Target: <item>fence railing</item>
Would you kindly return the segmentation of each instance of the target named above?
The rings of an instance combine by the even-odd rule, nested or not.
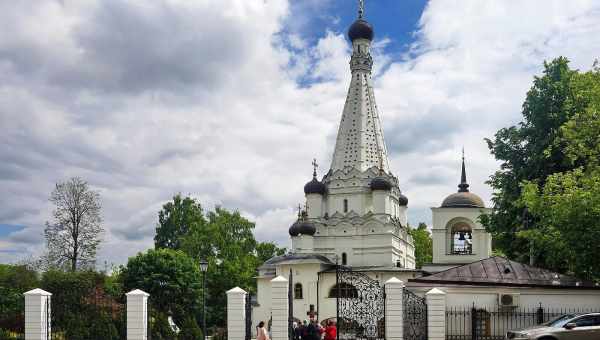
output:
[[[598,309],[586,308],[547,308],[541,305],[536,308],[503,308],[495,307],[491,308],[467,307],[454,307],[446,309],[446,340],[503,340],[507,331],[520,329],[537,325],[550,321],[564,314],[600,312]]]

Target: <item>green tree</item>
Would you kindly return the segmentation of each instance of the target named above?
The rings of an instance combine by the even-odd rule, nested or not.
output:
[[[181,245],[181,238],[189,234],[193,229],[198,228],[206,223],[201,206],[195,199],[188,197],[182,198],[181,194],[178,194],[173,197],[173,201],[165,204],[159,214],[159,222],[156,229],[155,242],[155,247],[159,248],[180,249]]]
[[[24,302],[23,293],[39,286],[39,281],[37,273],[22,265],[10,265],[0,264],[0,329],[23,332],[24,318]]]
[[[518,236],[520,231],[535,226],[536,218],[526,213],[524,204],[520,200],[522,189],[521,183],[525,181],[535,181],[542,186],[550,175],[574,169],[577,166],[567,160],[561,128],[579,112],[585,112],[590,103],[591,99],[580,86],[574,86],[573,79],[579,75],[578,71],[570,69],[566,58],[561,57],[544,64],[543,76],[535,77],[532,88],[528,91],[523,107],[523,121],[517,125],[499,130],[493,140],[487,140],[491,153],[502,162],[499,170],[493,174],[488,182],[494,190],[492,201],[494,205],[492,215],[482,216],[481,220],[494,237],[494,247],[504,253],[509,257],[521,261],[526,261],[530,255],[530,240]],[[552,255],[547,248],[535,248],[536,263],[546,266],[546,259]]]
[[[260,264],[261,264],[268,260],[274,256],[284,255],[286,251],[286,248],[280,248],[275,244],[271,242],[262,242],[257,244],[256,249],[256,255]]]
[[[600,71],[596,66],[592,71],[575,75],[571,81],[571,88],[579,99],[588,103],[578,111],[566,122],[561,127],[556,142],[548,148],[562,148],[567,163],[575,169],[556,173],[549,176],[546,181],[528,181],[524,183],[521,203],[527,207],[536,221],[535,228],[521,231],[516,236],[527,240],[533,244],[535,249],[545,249],[548,254],[546,261],[550,268],[571,272],[582,278],[600,280],[600,260],[597,255],[600,249]]]
[[[135,289],[140,289],[148,293],[151,297],[149,301],[156,312],[171,314],[178,325],[182,323],[186,315],[196,315],[199,311],[199,300],[202,295],[201,284],[201,276],[198,263],[181,251],[168,249],[156,249],[141,253],[134,257],[129,258],[127,265],[121,272],[121,278],[125,292]]]
[[[121,297],[111,296],[105,293],[104,288],[106,278],[104,274],[91,271],[66,272],[55,270],[49,270],[42,275],[41,288],[52,293],[52,329],[61,337],[71,340],[116,340],[121,338],[125,335],[118,330],[124,331],[121,320],[109,310],[105,310],[105,306],[115,305]],[[98,304],[99,300],[103,302]]]
[[[415,248],[416,267],[421,268],[424,264],[432,262],[433,249],[433,245],[431,235],[427,229],[427,225],[421,221],[416,229],[409,228],[409,234],[412,236]]]
[[[162,210],[159,214],[159,224],[155,241],[156,248],[180,249],[197,262],[201,259],[208,260],[209,266],[206,276],[206,282],[207,326],[224,326],[226,317],[226,297],[225,293],[228,289],[238,286],[250,292],[256,292],[256,283],[254,277],[258,266],[271,257],[282,254],[286,251],[269,242],[263,243],[256,241],[253,234],[255,224],[245,218],[237,211],[232,211],[219,207],[204,214],[200,204],[193,198],[176,195],[171,202],[164,205]]]

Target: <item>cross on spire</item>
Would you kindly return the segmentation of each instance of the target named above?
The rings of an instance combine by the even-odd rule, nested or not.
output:
[[[311,164],[313,165],[313,177],[316,178],[317,176],[317,169],[319,165],[318,164],[316,160],[316,157]]]
[[[361,19],[362,19],[364,15],[364,0],[359,0],[358,16],[360,20]]]

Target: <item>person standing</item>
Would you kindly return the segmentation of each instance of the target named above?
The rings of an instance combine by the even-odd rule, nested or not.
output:
[[[335,323],[331,320],[330,319],[327,323],[327,328],[326,326],[324,340],[336,340],[337,338],[337,329]]]
[[[256,340],[270,340],[269,333],[268,335],[267,331],[264,326],[265,325],[263,321],[260,321],[257,327],[257,333]]]
[[[318,326],[315,320],[313,319],[312,318],[307,328],[307,339],[305,340],[320,340],[320,334]]]

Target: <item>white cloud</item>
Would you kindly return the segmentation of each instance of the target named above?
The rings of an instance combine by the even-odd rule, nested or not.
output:
[[[19,237],[0,240],[0,262],[14,259],[24,252],[37,252],[41,244],[28,244],[31,233],[41,232],[52,208],[47,200],[55,182],[77,175],[85,178],[102,193],[107,241],[102,250],[100,261],[119,262],[151,245],[159,208],[175,193],[192,194],[210,209],[216,204],[238,209],[257,222],[257,236],[263,240],[275,240],[287,246],[287,227],[294,218],[297,203],[303,201],[302,186],[310,177],[313,156],[327,169],[347,88],[349,47],[344,37],[322,28],[324,37],[311,47],[296,30],[305,26],[302,10],[283,1],[170,1],[159,2],[45,2],[41,5],[26,3],[0,5],[0,70],[4,76],[0,89],[0,154],[3,161],[0,165],[0,222],[28,226]],[[482,141],[500,127],[517,122],[524,95],[543,60],[565,54],[575,66],[586,70],[596,56],[593,43],[600,34],[600,11],[594,2],[501,2],[431,2],[423,13],[414,48],[399,62],[383,52],[387,40],[376,41],[376,93],[392,155],[392,167],[410,201],[408,214],[413,223],[430,218],[428,206],[438,205],[445,196],[455,190],[458,179],[460,147],[467,149],[468,174],[472,189],[489,201],[491,191],[483,183],[497,166]],[[317,5],[316,0],[306,4],[307,9]],[[314,82],[298,85],[307,78]]]

